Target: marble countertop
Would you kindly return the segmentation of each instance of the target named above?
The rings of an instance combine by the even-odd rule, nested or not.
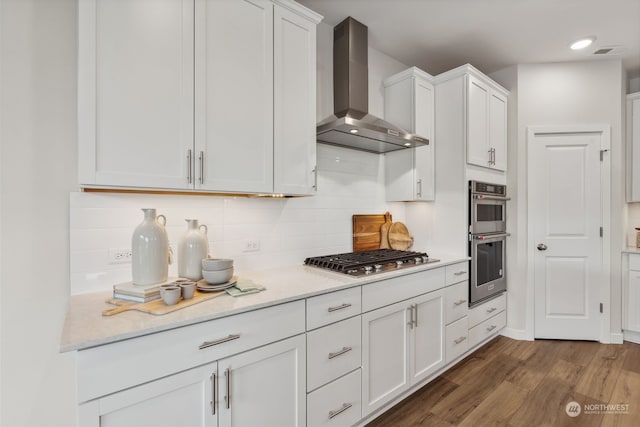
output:
[[[622,250],[623,253],[640,253],[640,248],[629,246]]]
[[[443,259],[439,262],[395,271],[360,277],[355,277],[308,266],[296,266],[260,271],[239,272],[240,278],[249,279],[264,286],[268,289],[259,293],[237,297],[224,295],[163,315],[153,315],[136,311],[129,311],[107,317],[102,316],[102,311],[113,306],[104,302],[112,296],[111,291],[74,295],[70,296],[61,342],[60,351],[65,352],[97,346],[240,313],[310,297],[329,292],[441,267],[470,259],[465,257],[459,258]]]

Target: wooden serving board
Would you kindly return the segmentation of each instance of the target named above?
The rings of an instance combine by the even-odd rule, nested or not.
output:
[[[353,251],[357,252],[380,249],[381,243],[381,228],[386,220],[385,216],[388,216],[390,222],[391,220],[391,214],[387,212],[386,214],[353,215]]]
[[[390,227],[388,236],[389,242],[391,248],[397,250],[407,250],[412,246],[413,242],[413,237],[411,237],[407,228],[405,224],[401,222],[394,222]]]
[[[219,296],[225,294],[225,290],[213,292],[203,292],[196,290],[193,297],[187,300],[180,300],[176,305],[167,306],[161,298],[144,303],[136,303],[112,298],[105,301],[110,304],[116,305],[116,307],[103,310],[102,313],[103,316],[109,316],[120,313],[125,311],[134,310],[156,315],[163,315]]]

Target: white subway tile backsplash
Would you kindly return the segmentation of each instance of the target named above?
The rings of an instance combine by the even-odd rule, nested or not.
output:
[[[272,268],[289,265],[301,265],[306,257],[352,251],[352,215],[392,212],[394,221],[405,221],[405,203],[385,203],[383,156],[318,144],[318,193],[312,197],[292,198],[287,199],[138,194],[96,193],[70,193],[70,246],[71,294],[111,289],[114,284],[131,280],[131,264],[109,264],[108,248],[130,248],[132,233],[143,217],[141,208],[153,207],[167,218],[167,231],[174,253],[174,262],[169,269],[169,276],[177,276],[177,250],[179,239],[187,228],[184,219],[193,218],[208,226],[208,239],[212,256],[233,258],[236,271],[241,274],[242,270]],[[260,240],[260,250],[256,252],[244,252],[247,239]]]

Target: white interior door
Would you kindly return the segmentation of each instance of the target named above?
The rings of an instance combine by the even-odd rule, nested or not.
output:
[[[536,338],[577,339],[598,340],[600,336],[600,301],[601,288],[606,285],[603,274],[603,256],[601,231],[602,223],[601,166],[600,154],[603,132],[566,133],[540,133],[529,131],[528,152],[528,178],[529,252],[533,261],[535,305],[534,312],[534,334]]]

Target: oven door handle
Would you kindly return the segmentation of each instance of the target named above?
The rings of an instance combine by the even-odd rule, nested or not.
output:
[[[487,241],[500,240],[511,235],[511,233],[499,233],[499,234],[477,235],[471,235],[472,240]]]
[[[511,199],[510,197],[502,196],[496,196],[480,194],[474,194],[472,199],[479,200],[491,200],[506,201],[510,201]]]

